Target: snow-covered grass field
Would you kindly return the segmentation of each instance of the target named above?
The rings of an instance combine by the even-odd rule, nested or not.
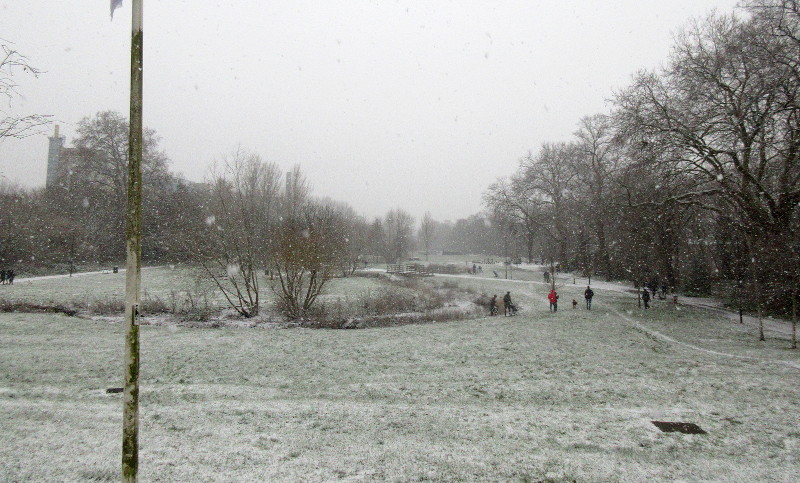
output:
[[[170,326],[142,326],[140,473],[141,481],[326,481],[330,480],[599,481],[707,480],[722,481],[800,481],[800,357],[785,338],[758,342],[756,332],[715,313],[658,302],[647,313],[637,308],[635,296],[597,289],[593,311],[582,310],[582,286],[563,285],[558,313],[548,312],[544,284],[466,276],[449,278],[488,294],[510,292],[523,309],[519,316],[362,330],[201,329]],[[118,324],[57,315],[0,313],[0,481],[101,481],[118,479],[121,424],[121,394],[106,394],[105,388],[121,386],[123,331]],[[703,436],[660,432],[650,420],[694,422],[709,433]],[[96,276],[73,278],[89,292],[103,290]],[[571,309],[571,298],[578,299],[581,310]]]
[[[119,273],[103,272],[80,273],[70,277],[65,275],[23,278],[16,280],[14,285],[0,286],[0,300],[11,302],[25,302],[43,305],[77,305],[81,307],[103,304],[112,306],[124,304],[125,284],[125,273],[123,269]],[[182,267],[162,267],[146,267],[142,272],[142,299],[146,302],[150,300],[159,300],[169,304],[176,298],[179,304],[191,296],[198,305],[207,304],[212,307],[227,308],[228,304],[211,279],[199,270]],[[328,294],[339,297],[353,297],[380,286],[376,278],[352,277],[351,278],[333,279],[328,282]],[[263,275],[260,277],[262,306],[268,309],[274,302],[274,294],[269,288],[270,280]]]

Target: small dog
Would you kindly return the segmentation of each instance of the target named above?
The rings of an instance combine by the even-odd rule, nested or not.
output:
[[[578,304],[577,300],[573,299],[572,301],[572,305],[573,309],[577,309],[577,304]]]

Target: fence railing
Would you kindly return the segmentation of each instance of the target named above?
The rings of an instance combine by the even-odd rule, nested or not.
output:
[[[420,264],[388,264],[387,267],[387,273],[403,275],[430,276],[434,274],[424,265]]]

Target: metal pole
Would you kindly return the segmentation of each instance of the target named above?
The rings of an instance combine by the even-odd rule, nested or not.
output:
[[[131,73],[128,166],[126,250],[127,249],[125,318],[126,322],[125,349],[125,368],[122,449],[122,481],[127,482],[136,482],[138,475],[139,380],[139,339],[138,312],[141,277],[141,203],[142,181],[141,170],[142,148],[143,62],[143,0],[132,0]]]

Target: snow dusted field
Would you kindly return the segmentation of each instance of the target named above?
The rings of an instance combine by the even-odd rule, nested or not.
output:
[[[778,330],[759,343],[756,330],[717,313],[686,307],[677,310],[658,300],[647,313],[637,308],[635,296],[597,288],[593,311],[571,309],[572,297],[581,302],[582,285],[563,285],[559,313],[548,313],[544,284],[466,276],[450,278],[490,294],[510,292],[523,309],[519,316],[363,330],[198,329],[170,326],[142,327],[140,471],[141,481],[327,481],[331,480],[594,481],[800,481],[800,356]],[[0,323],[0,481],[101,481],[118,479],[121,424],[121,395],[105,393],[105,389],[122,385],[122,328],[114,323],[46,314],[2,313]],[[82,295],[104,290],[111,275],[101,274],[62,280],[15,286],[15,297],[25,297],[24,290],[59,297],[58,289]],[[694,422],[709,433],[703,436],[660,432],[650,420]],[[155,280],[153,285],[175,286],[176,280]]]

